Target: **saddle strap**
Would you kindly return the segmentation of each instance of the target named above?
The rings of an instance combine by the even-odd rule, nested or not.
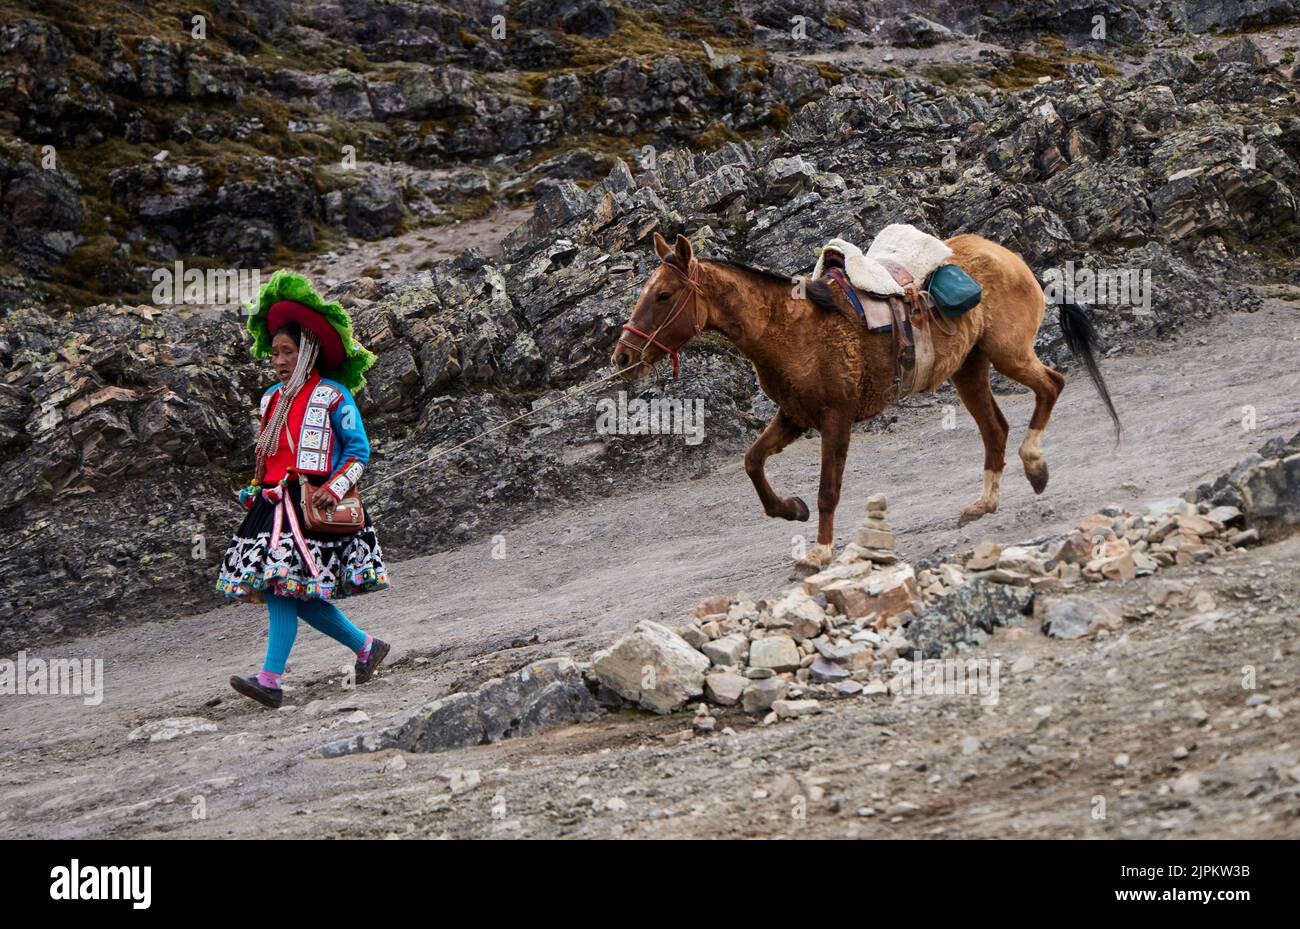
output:
[[[837,269],[831,269],[827,273],[841,288],[847,296],[861,320],[866,324],[867,320],[866,312],[858,296],[855,288],[851,286],[843,274]]]
[[[910,286],[914,284],[914,276],[900,263],[891,259],[883,258],[877,258],[878,263],[887,269],[894,279],[905,291]]]

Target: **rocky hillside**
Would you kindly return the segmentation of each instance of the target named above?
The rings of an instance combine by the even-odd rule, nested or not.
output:
[[[109,620],[124,621],[219,599],[208,589],[238,511],[229,498],[250,467],[254,399],[270,378],[248,358],[240,317],[147,306],[149,273],[176,260],[213,267],[299,265],[331,247],[466,218],[511,197],[536,206],[491,256],[474,248],[410,274],[343,279],[331,291],[351,307],[361,339],[381,357],[361,398],[379,478],[588,380],[598,373],[653,261],[651,233],[689,233],[698,251],[793,273],[811,269],[814,248],[833,235],[866,242],[887,222],[908,221],[941,235],[975,231],[1020,252],[1037,271],[1066,265],[1150,270],[1150,307],[1096,306],[1093,313],[1114,350],[1214,313],[1255,307],[1250,282],[1295,277],[1300,133],[1292,53],[1276,49],[1275,33],[1220,38],[1205,33],[1300,20],[1293,3],[1252,3],[1250,19],[1217,20],[1209,4],[876,4],[686,3],[578,0],[456,4],[224,0],[204,5],[206,38],[194,39],[193,10],[166,3],[0,5],[0,145],[0,308],[0,468],[11,490],[0,513],[0,651]],[[687,473],[739,448],[771,412],[743,358],[709,336],[693,345],[672,395],[705,399],[709,441],[597,435],[592,400],[574,401],[448,456],[371,499],[390,559],[493,534],[535,507],[607,493],[616,476]],[[1052,323],[1040,335],[1044,357],[1065,364]],[[929,63],[876,66],[922,48]],[[1093,15],[1107,16],[1108,40],[1089,39]],[[791,35],[790,17],[807,16],[805,40]]]
[[[350,237],[375,241],[407,228],[454,222],[563,179],[588,183],[644,145],[685,144],[699,151],[781,130],[798,108],[856,70],[853,59],[863,47],[951,47],[974,39],[1023,45],[988,51],[976,65],[938,65],[929,69],[947,82],[973,80],[1008,89],[1062,73],[1069,63],[1145,54],[1173,37],[1289,21],[1297,14],[1293,0],[1252,3],[977,3],[971,0],[914,4],[770,0],[669,0],[470,0],[454,4],[405,0],[208,0],[198,3],[130,0],[109,4],[8,0],[0,4],[0,109],[2,271],[30,275],[49,297],[71,308],[106,298],[142,300],[151,269],[179,258],[198,265],[251,267],[292,263]],[[1105,19],[1106,39],[1092,39],[1097,15]]]
[[[40,280],[51,295],[74,307],[107,296],[141,299],[148,268],[180,258],[200,264],[255,266],[289,262],[348,237],[375,240],[407,228],[473,216],[501,199],[526,197],[539,180],[592,177],[609,169],[610,153],[668,139],[709,147],[782,122],[793,108],[825,92],[836,72],[809,64],[773,63],[754,45],[749,23],[728,5],[680,16],[649,3],[470,2],[460,3],[225,0],[193,4],[166,2],[5,4],[0,15],[0,84],[8,90],[0,107],[0,133],[5,139],[3,238],[9,265]]]

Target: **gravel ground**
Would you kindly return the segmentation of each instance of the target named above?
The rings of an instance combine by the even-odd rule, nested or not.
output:
[[[689,718],[624,713],[531,739],[392,762],[392,753],[325,760],[312,754],[326,740],[382,725],[429,699],[556,653],[583,658],[647,617],[676,623],[711,592],[770,594],[787,580],[792,533],[812,526],[765,520],[737,458],[711,473],[635,488],[612,487],[603,502],[500,527],[508,557],[497,560],[488,541],[393,565],[394,589],[344,605],[355,622],[395,643],[392,670],[357,691],[341,691],[339,670],[351,656],[304,626],[289,668],[288,708],[270,713],[228,691],[226,677],[256,668],[265,643],[262,609],[236,604],[74,641],[28,657],[104,658],[105,699],[93,708],[74,697],[6,697],[0,719],[0,837],[511,835],[782,836],[1285,836],[1299,833],[1300,735],[1296,730],[1297,538],[1193,568],[1161,572],[1214,592],[1220,615],[1212,621],[1179,612],[1142,615],[1149,581],[1098,584],[1091,594],[1134,618],[1108,639],[1057,642],[1024,625],[1001,632],[978,655],[1002,660],[1000,700],[992,707],[964,697],[859,698],[830,705],[818,716],[768,727],[732,714],[718,722],[735,730],[671,745],[659,738],[689,729]],[[1160,346],[1105,360],[1105,371],[1126,427],[1126,443],[1113,448],[1103,410],[1083,376],[1072,376],[1046,435],[1051,484],[1040,498],[1009,465],[999,512],[958,530],[955,517],[978,494],[982,456],[975,426],[962,410],[952,431],[942,427],[945,396],[930,398],[892,432],[856,436],[846,474],[839,536],[850,536],[868,494],[885,492],[904,558],[960,551],[987,537],[1005,544],[1064,529],[1101,506],[1176,494],[1221,472],[1271,436],[1300,429],[1300,305],[1284,294],[1257,313],[1230,315]],[[817,441],[804,438],[769,463],[777,491],[815,497]],[[131,728],[172,715],[203,717],[218,728],[167,742],[127,741]],[[1000,398],[1018,445],[1032,405],[1026,392]],[[1254,407],[1257,429],[1242,430],[1244,406]],[[1255,690],[1243,689],[1243,668],[1253,669]],[[477,771],[481,780],[448,777],[454,770]]]

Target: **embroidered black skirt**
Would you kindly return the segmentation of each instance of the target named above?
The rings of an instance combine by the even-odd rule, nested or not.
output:
[[[281,530],[278,544],[273,549],[271,542],[276,512],[284,504],[271,502],[259,493],[226,551],[215,588],[236,601],[263,603],[267,592],[300,598],[338,599],[385,589],[390,584],[378,539],[368,513],[362,529],[346,535],[302,531],[298,541],[285,512],[281,514]],[[299,528],[304,525],[301,503],[301,489],[295,480],[285,485]],[[301,551],[305,545],[309,561]]]

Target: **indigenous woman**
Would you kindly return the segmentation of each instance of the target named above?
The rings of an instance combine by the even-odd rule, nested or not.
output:
[[[263,669],[254,676],[230,678],[233,689],[265,705],[278,708],[283,702],[282,677],[301,619],[356,653],[355,683],[368,682],[389,652],[390,645],[353,625],[332,601],[390,586],[376,533],[367,515],[359,529],[349,532],[320,532],[307,528],[302,494],[308,494],[316,509],[330,513],[357,484],[369,458],[369,443],[352,393],[365,385],[363,374],[376,357],[353,340],[351,320],[338,302],[326,302],[304,277],[282,270],[275,273],[259,293],[256,307],[248,322],[254,357],[268,358],[279,380],[262,393],[254,482],[238,494],[247,514],[226,553],[215,589],[238,601],[267,603],[269,615],[269,637]]]

